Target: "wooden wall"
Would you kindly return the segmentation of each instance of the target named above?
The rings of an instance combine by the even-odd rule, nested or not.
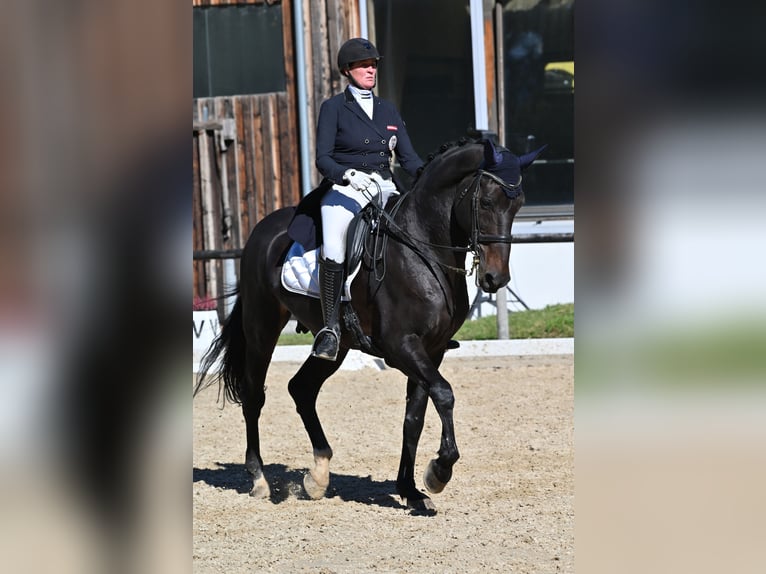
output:
[[[242,4],[267,4],[269,5],[280,4],[283,0],[192,0],[192,5],[196,7],[201,6],[233,5]]]
[[[321,102],[345,86],[335,64],[338,48],[347,38],[359,36],[358,0],[191,0],[194,7],[239,4],[281,4],[282,10],[286,90],[276,93],[193,99],[193,176],[193,248],[195,252],[205,250],[237,250],[243,247],[253,226],[268,213],[284,206],[296,204],[301,199],[300,150],[295,70],[295,45],[293,28],[294,2],[302,1],[304,16],[303,27],[307,77],[307,113],[309,138],[310,187],[318,184],[320,177],[314,166],[315,128]],[[224,294],[223,279],[224,259],[194,260],[193,298],[216,298]],[[232,139],[224,138],[224,132],[229,126]],[[234,268],[238,274],[238,259]]]
[[[287,92],[198,99],[194,101],[193,116],[197,128],[193,134],[193,193],[194,221],[193,227],[194,251],[242,249],[253,226],[267,214],[282,207],[295,204],[300,198],[299,172],[294,121]],[[221,264],[217,261],[194,263],[194,295],[215,297],[222,293]],[[223,120],[231,121],[234,139],[227,139]]]

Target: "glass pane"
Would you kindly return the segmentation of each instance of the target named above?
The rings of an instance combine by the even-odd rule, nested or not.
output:
[[[525,188],[531,190],[526,199],[527,205],[572,204],[574,200],[573,183],[574,161],[573,129],[574,117],[574,75],[573,0],[504,0],[503,5],[506,130],[506,144],[515,151],[529,151],[543,144],[548,144],[540,163],[536,163],[525,177]]]
[[[255,5],[218,6],[194,8],[194,97],[222,96],[284,91],[286,87],[282,30],[282,4],[268,5]]]
[[[423,159],[442,144],[466,136],[469,128],[474,122],[473,84],[471,54],[470,20],[467,0],[375,0],[376,45],[383,58],[379,66],[379,86],[378,95],[397,104],[416,150]]]
[[[207,54],[206,29],[206,12],[199,9],[193,9],[193,97],[204,97],[209,96],[211,91],[210,80],[208,73],[209,64]]]

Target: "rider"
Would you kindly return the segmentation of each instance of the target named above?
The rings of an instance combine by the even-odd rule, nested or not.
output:
[[[339,321],[339,307],[344,277],[344,266],[347,227],[354,216],[374,197],[380,193],[383,206],[390,196],[399,193],[392,179],[391,158],[394,151],[401,166],[413,177],[424,164],[413,148],[402,119],[395,105],[374,95],[371,90],[376,84],[377,66],[381,57],[373,44],[364,38],[354,38],[345,42],[338,51],[337,62],[340,73],[348,79],[349,84],[343,92],[324,101],[321,106],[317,125],[316,166],[323,176],[333,184],[321,199],[322,239],[323,243],[319,265],[320,299],[325,327],[316,336],[311,355],[329,360],[335,360],[338,352],[340,332]]]

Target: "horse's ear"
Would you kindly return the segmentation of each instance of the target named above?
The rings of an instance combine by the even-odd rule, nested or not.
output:
[[[520,164],[521,169],[523,170],[533,163],[540,153],[546,148],[548,144],[545,144],[536,150],[523,155],[519,158]]]
[[[484,160],[481,168],[485,169],[494,166],[498,164],[502,161],[502,156],[496,149],[493,142],[489,138],[484,140]]]

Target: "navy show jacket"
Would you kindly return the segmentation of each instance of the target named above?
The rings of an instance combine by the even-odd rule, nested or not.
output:
[[[321,106],[318,120],[316,140],[316,166],[322,175],[334,183],[342,184],[345,171],[352,168],[369,173],[376,171],[386,180],[392,177],[390,162],[391,158],[390,138],[396,136],[394,150],[401,165],[407,172],[414,176],[423,163],[413,148],[404,123],[396,107],[389,101],[373,96],[373,119],[369,118],[347,87],[343,92],[324,101]]]

